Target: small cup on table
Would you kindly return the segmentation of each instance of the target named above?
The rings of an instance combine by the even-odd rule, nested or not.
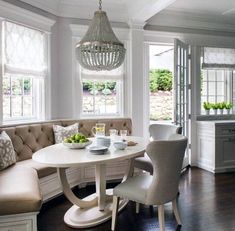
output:
[[[121,141],[122,140],[126,140],[128,132],[127,130],[120,130]]]
[[[115,141],[118,133],[119,132],[115,129],[109,129],[110,138],[112,142]]]

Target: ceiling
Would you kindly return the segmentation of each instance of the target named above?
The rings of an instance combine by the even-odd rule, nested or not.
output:
[[[171,10],[184,11],[190,12],[194,14],[197,13],[202,14],[200,13],[206,14],[217,15],[221,16],[225,12],[232,9],[235,9],[235,1],[233,0],[223,0],[225,1],[217,0],[196,0],[198,1],[192,0],[186,0],[188,1],[182,0],[177,0],[169,7],[167,8]],[[234,17],[235,16],[235,12],[233,12]]]
[[[223,0],[225,1],[217,0],[181,0],[177,0],[159,13],[148,20],[148,24],[153,25],[179,27],[196,29],[200,29],[226,31],[235,31],[235,0]]]
[[[119,22],[123,22],[130,23],[128,22],[142,23],[146,22],[146,21],[164,8],[176,0],[102,0],[103,10],[107,12],[107,14],[111,21]],[[98,10],[98,6],[99,0],[21,0],[21,1],[49,12],[58,16],[75,18],[84,19],[91,19],[94,13],[94,11]]]
[[[178,27],[202,29],[221,30],[231,30],[235,31],[235,0],[223,0],[225,1],[217,0],[177,0],[102,0],[103,10],[107,12],[107,14],[111,21],[131,23],[132,22],[142,24],[146,22],[150,25]],[[20,0],[29,4],[59,16],[86,19],[91,19],[94,13],[98,8],[98,0]]]

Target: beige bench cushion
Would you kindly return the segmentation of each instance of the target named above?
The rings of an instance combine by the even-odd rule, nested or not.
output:
[[[38,175],[38,178],[42,178],[54,173],[56,173],[56,168],[48,167],[47,165],[39,163],[31,159],[27,159],[29,160],[20,161],[15,164],[18,166],[20,166],[26,168],[32,168],[36,170]]]
[[[5,215],[22,213],[33,212],[39,211],[41,204],[41,196],[39,187],[38,182],[38,177],[36,172],[34,169],[26,168],[22,168],[15,165],[4,170],[0,172],[0,215]]]

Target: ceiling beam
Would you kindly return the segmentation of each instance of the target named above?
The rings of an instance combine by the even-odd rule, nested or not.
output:
[[[130,21],[132,22],[143,23],[145,22],[153,16],[169,6],[171,4],[177,0],[174,0],[131,0],[132,1],[127,1],[127,5],[129,20]]]

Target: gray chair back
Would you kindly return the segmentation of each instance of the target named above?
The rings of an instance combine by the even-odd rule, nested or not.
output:
[[[153,140],[167,140],[171,134],[180,134],[182,130],[181,127],[173,124],[152,124],[149,126],[149,130],[150,136]]]
[[[153,179],[149,189],[146,196],[146,204],[156,204],[161,205],[173,200],[176,196],[178,192],[178,188],[181,171],[184,156],[187,144],[187,138],[183,136],[178,134],[174,134],[168,138],[170,140],[165,140],[153,141],[148,144],[146,151],[147,154],[150,158],[152,162],[154,170],[153,173]]]

